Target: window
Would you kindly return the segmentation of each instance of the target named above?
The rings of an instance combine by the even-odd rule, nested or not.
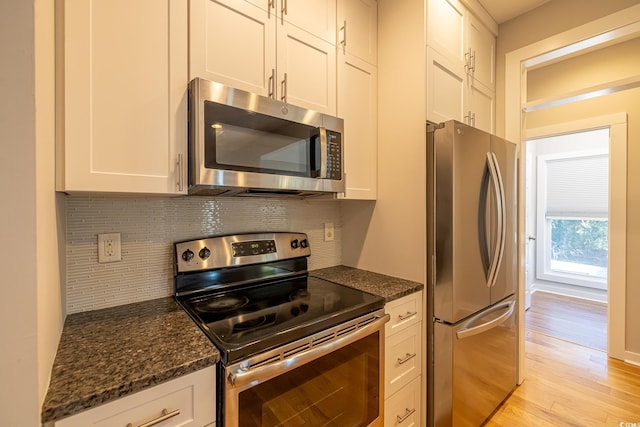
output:
[[[564,136],[574,139],[572,143],[557,144],[553,153],[538,156],[538,258],[537,277],[546,280],[601,289],[606,289],[608,257],[608,149],[609,132],[608,128]],[[601,140],[602,149],[578,150],[583,146],[595,146],[586,142],[592,140]],[[565,147],[573,147],[569,151]]]

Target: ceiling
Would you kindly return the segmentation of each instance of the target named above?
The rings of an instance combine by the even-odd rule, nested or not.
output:
[[[479,0],[479,2],[488,12],[498,24],[502,23],[527,12],[551,0]]]

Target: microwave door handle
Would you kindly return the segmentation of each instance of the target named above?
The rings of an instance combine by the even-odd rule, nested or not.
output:
[[[319,178],[328,178],[328,170],[327,165],[328,161],[327,138],[327,133],[326,128],[320,126],[319,130],[320,148],[320,165]]]

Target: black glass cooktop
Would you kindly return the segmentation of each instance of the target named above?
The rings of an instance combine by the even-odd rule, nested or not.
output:
[[[321,279],[305,276],[270,282],[193,296],[177,298],[179,302],[194,319],[205,333],[220,350],[223,363],[228,364],[323,330],[343,322],[382,308],[384,304],[383,298],[345,286]]]

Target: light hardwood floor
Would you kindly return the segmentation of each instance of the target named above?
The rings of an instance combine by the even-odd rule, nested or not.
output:
[[[640,367],[627,364],[618,360],[608,358],[605,352],[594,348],[576,344],[531,330],[526,330],[526,379],[496,411],[490,419],[486,422],[485,426],[586,426],[613,426],[632,427],[640,426]]]
[[[526,329],[604,351],[607,351],[607,304],[543,292],[535,292],[532,296],[532,303],[525,315]]]

